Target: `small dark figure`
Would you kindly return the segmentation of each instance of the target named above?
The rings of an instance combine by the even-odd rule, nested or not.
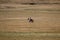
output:
[[[35,5],[35,3],[28,3],[31,5]]]
[[[31,18],[32,17],[28,18],[28,21],[33,23],[35,21]]]

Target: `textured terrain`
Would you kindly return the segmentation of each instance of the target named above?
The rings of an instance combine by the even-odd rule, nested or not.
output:
[[[23,3],[60,3],[60,0],[0,0],[0,3],[14,3],[18,4]]]
[[[46,4],[38,5],[27,5],[13,4],[0,4],[0,40],[60,40],[60,5],[59,4],[55,5],[57,4],[50,4],[48,5],[49,4],[44,5]],[[34,18],[34,22],[33,23],[29,23],[27,19],[28,17],[32,17],[33,20]]]

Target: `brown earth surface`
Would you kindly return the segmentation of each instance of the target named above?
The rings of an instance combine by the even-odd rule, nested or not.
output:
[[[2,31],[2,32],[60,32],[60,5],[16,5],[15,3],[14,5],[8,5],[8,4],[0,4],[1,7],[0,8],[3,7],[2,9],[0,9],[0,31]],[[32,17],[32,19],[34,19],[34,23],[29,23],[27,19],[28,17]],[[10,8],[10,7],[15,7],[15,8]],[[6,8],[6,6],[9,7],[9,8]],[[4,7],[5,7],[5,8]]]
[[[44,5],[46,4],[34,5],[27,5],[13,4],[0,4],[0,40],[60,40],[60,5],[59,4],[55,5],[57,4],[50,4],[48,5],[49,4]],[[29,17],[33,17],[31,18],[35,21],[33,23],[29,23],[27,19]]]

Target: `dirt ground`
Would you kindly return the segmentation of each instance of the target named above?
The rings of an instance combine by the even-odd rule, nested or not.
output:
[[[3,6],[3,7],[9,7],[9,8],[0,9],[0,31],[6,31],[7,32],[7,31],[23,32],[24,31],[24,32],[60,32],[59,30],[60,30],[60,11],[59,10],[60,10],[60,6],[59,5],[56,6],[55,4],[54,5],[17,5],[15,4],[14,6],[15,8],[10,8],[10,7],[12,7],[13,5],[10,4],[10,5],[8,5],[6,4],[4,5],[4,4],[1,4],[0,6]],[[28,17],[32,17],[32,19],[34,19],[34,23],[29,23],[27,19]],[[16,5],[16,6],[15,5]]]
[[[35,35],[28,35],[26,36],[26,35],[21,36],[19,32],[22,32],[22,33],[27,32],[28,33],[28,32],[32,32],[33,33],[33,32],[38,32],[38,33],[48,33],[49,34],[49,33],[60,33],[60,5],[50,4],[50,5],[48,5],[46,4],[46,5],[44,5],[42,4],[42,5],[20,5],[18,4],[18,5],[16,4],[13,5],[13,4],[10,4],[8,5],[8,4],[0,4],[0,39],[3,40],[5,39],[5,40],[20,40],[21,37],[21,40],[27,40],[30,39],[30,40],[60,40],[60,34],[59,34],[59,36],[58,35],[53,35],[53,36],[46,36],[46,35],[45,36],[41,36],[39,35],[39,36],[35,34]],[[34,19],[34,22],[33,23],[29,23],[27,19],[28,17],[32,17],[32,19]],[[8,32],[5,35],[4,32]],[[13,32],[16,32],[16,33],[13,33]],[[19,34],[20,36],[17,36]],[[11,34],[9,32],[11,32]],[[17,34],[17,35],[14,34]],[[54,37],[54,36],[56,36]],[[7,37],[5,38],[5,37]],[[32,38],[32,37],[34,37]],[[8,39],[8,38],[10,38]],[[11,36],[10,35],[11,35]],[[14,36],[15,35],[15,36]],[[12,37],[13,37],[13,38]],[[4,38],[4,39],[3,38]],[[25,38],[25,39],[24,39]],[[44,38],[44,39],[43,39]]]

